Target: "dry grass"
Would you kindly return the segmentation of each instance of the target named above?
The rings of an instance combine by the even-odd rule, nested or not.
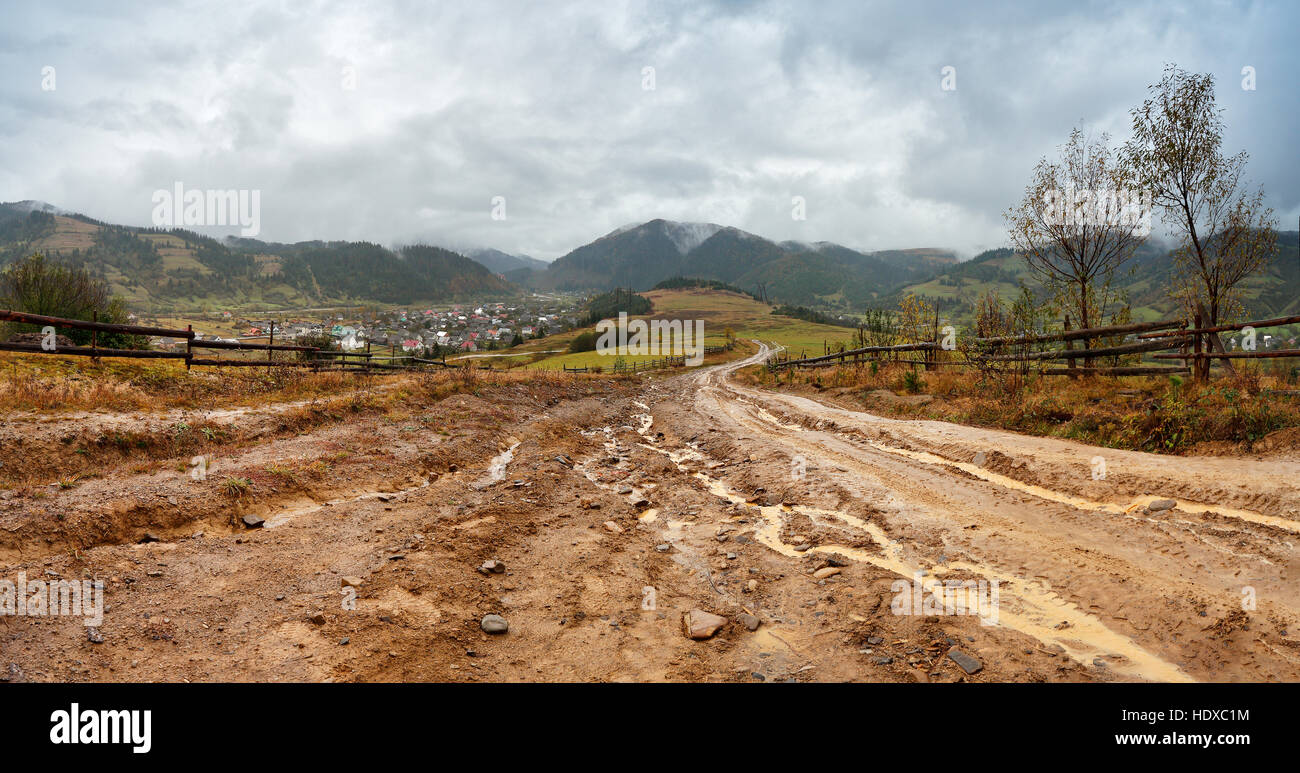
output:
[[[420,392],[422,397],[436,399],[460,392],[471,392],[483,386],[517,383],[573,383],[574,375],[524,370],[500,371],[457,369],[375,375],[338,372],[313,373],[302,368],[196,368],[188,373],[179,362],[106,359],[97,364],[86,358],[43,355],[0,354],[0,412],[152,411],[171,409],[210,409],[292,402],[327,401],[346,395],[345,403],[357,409],[358,401],[377,408],[376,396],[394,389],[401,393]]]
[[[934,419],[1080,440],[1095,445],[1167,453],[1212,452],[1219,450],[1247,450],[1271,432],[1300,426],[1300,398],[1295,367],[1279,360],[1269,365],[1238,363],[1238,375],[1219,377],[1203,387],[1181,377],[1099,377],[1075,379],[1029,375],[1026,380],[950,367],[931,372],[901,364],[808,370],[774,375],[761,368],[749,369],[743,377],[762,387],[830,392],[853,399],[871,412],[895,416]],[[934,397],[930,402],[898,400],[871,394],[874,390],[887,390],[897,395],[924,394]]]
[[[524,399],[547,405],[570,396],[603,392],[623,379],[527,370],[498,371],[454,369],[369,376],[337,372],[316,374],[295,370],[252,373],[249,369],[199,372],[135,361],[107,361],[97,366],[85,359],[40,355],[6,357],[0,363],[0,418],[39,419],[22,427],[40,428],[39,416],[55,412],[156,413],[173,410],[181,415],[146,424],[110,424],[100,428],[91,420],[71,435],[64,429],[33,433],[23,445],[0,443],[0,490],[65,481],[73,487],[81,477],[120,467],[134,474],[149,474],[170,467],[185,474],[194,455],[227,454],[273,435],[294,435],[359,417],[372,417],[412,432],[425,427],[446,435],[439,425],[446,417],[433,407],[443,399],[457,394],[479,395],[486,403],[477,427],[491,430],[509,424],[508,411],[496,409]],[[300,474],[309,478],[315,470],[286,468],[240,473],[255,484],[265,475],[285,486]],[[183,411],[237,408],[243,406],[264,406],[274,410],[237,415],[195,417]],[[340,450],[342,457],[317,460],[325,469],[358,450]]]

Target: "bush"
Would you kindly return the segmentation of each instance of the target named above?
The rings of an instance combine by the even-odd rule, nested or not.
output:
[[[576,336],[570,343],[569,348],[570,353],[594,351],[596,349],[597,337],[594,331],[587,331]]]
[[[91,276],[86,271],[51,263],[39,252],[8,266],[0,275],[0,308],[62,318],[121,324],[127,323],[127,311],[121,299],[111,297],[106,283]],[[102,332],[97,337],[98,345],[107,348],[146,348],[146,339],[142,336]],[[93,338],[90,331],[65,329],[57,331],[79,345],[89,344]],[[39,331],[40,326],[25,324],[9,324],[0,329],[0,340],[16,333]]]

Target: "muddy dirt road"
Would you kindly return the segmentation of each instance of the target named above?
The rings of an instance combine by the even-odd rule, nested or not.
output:
[[[1157,680],[1295,680],[1300,672],[1300,552],[1300,461],[1165,457],[927,421],[897,421],[831,407],[806,398],[736,387],[717,369],[694,376],[695,413],[747,448],[762,448],[802,459],[806,487],[833,486],[873,516],[860,526],[847,514],[832,509],[823,519],[869,530],[873,544],[852,558],[906,575],[923,570],[938,579],[953,573],[1000,579],[1000,625],[1029,635],[1045,646],[1063,648],[1071,658],[1119,678]],[[784,513],[764,513],[776,528]],[[772,549],[788,553],[790,544],[773,541]],[[845,550],[821,544],[814,550]]]
[[[10,681],[294,680],[317,681],[931,681],[1300,680],[1300,503],[1295,462],[1159,457],[931,422],[888,420],[799,397],[738,387],[726,375],[767,354],[762,345],[750,361],[631,383],[584,381],[483,386],[395,415],[357,413],[303,428],[275,410],[196,417],[232,437],[206,481],[185,473],[188,456],[146,469],[128,455],[74,486],[0,493],[0,578],[91,579],[105,583],[104,621],[92,631],[74,617],[0,616],[0,678]],[[4,417],[3,437],[22,437],[33,464],[52,466],[105,426],[130,421],[164,434],[185,416]],[[964,581],[997,594],[990,614],[898,614],[903,599],[922,600],[918,612],[952,612],[933,605],[936,582]],[[682,627],[692,609],[719,615],[723,625],[705,639],[691,640]],[[506,619],[509,631],[487,634],[480,624],[489,613]],[[1096,455],[1105,458],[1105,480],[1092,477]],[[250,482],[247,492],[230,487],[231,475]]]

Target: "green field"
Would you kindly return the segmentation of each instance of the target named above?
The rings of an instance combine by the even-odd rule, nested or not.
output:
[[[666,319],[703,320],[706,346],[724,345],[728,328],[739,341],[754,339],[782,344],[795,353],[821,354],[824,343],[838,343],[848,340],[854,332],[850,329],[771,315],[771,306],[741,295],[723,291],[691,288],[687,289],[659,290],[641,293],[653,302],[653,313],[632,319]],[[534,363],[528,367],[558,369],[564,366],[573,367],[592,366],[611,367],[616,355],[601,355],[595,352],[557,354]],[[582,330],[572,332],[528,343],[534,349],[551,349],[563,347]],[[649,356],[624,356],[627,362],[658,359],[660,354]],[[724,357],[710,356],[709,361],[721,361]],[[739,348],[729,356],[735,357],[742,352]]]

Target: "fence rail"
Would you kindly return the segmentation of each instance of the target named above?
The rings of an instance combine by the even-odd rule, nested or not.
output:
[[[1300,323],[1300,315],[1209,326],[1201,326],[1207,316],[1201,307],[1191,320],[1177,319],[1070,330],[1068,316],[1063,331],[1056,333],[967,339],[963,348],[950,349],[959,359],[941,360],[936,354],[944,350],[939,340],[937,319],[933,340],[891,345],[866,346],[812,357],[783,358],[778,351],[765,364],[769,371],[861,365],[891,356],[890,361],[924,366],[927,370],[940,367],[1000,367],[1018,364],[1025,370],[1035,363],[1039,374],[1049,376],[1192,374],[1199,381],[1208,381],[1211,362],[1216,360],[1230,372],[1236,372],[1231,361],[1242,359],[1300,358],[1300,349],[1226,351],[1218,333],[1249,328],[1265,328]],[[1118,357],[1136,354],[1146,355],[1155,360],[1182,360],[1181,366],[1119,364]],[[1065,347],[1031,352],[1033,345],[1063,341]],[[923,352],[924,359],[898,359],[894,354],[913,351]],[[1092,361],[1115,357],[1114,367],[1094,366]],[[1049,368],[1047,363],[1065,361],[1066,367]],[[1073,348],[1074,341],[1084,341],[1084,348]],[[1094,346],[1095,341],[1109,345]]]
[[[406,357],[375,358],[371,352],[343,352],[302,345],[274,343],[274,328],[270,331],[268,343],[262,344],[240,341],[206,341],[198,338],[191,326],[184,330],[71,319],[0,309],[0,321],[53,327],[57,333],[59,328],[88,331],[92,333],[92,346],[57,346],[48,349],[41,343],[0,342],[0,350],[21,353],[143,359],[183,359],[187,367],[305,367],[320,371],[366,372],[373,370],[418,370],[425,366],[456,367],[445,362],[412,356]],[[180,339],[185,343],[185,351],[106,348],[97,345],[98,333],[108,333]],[[195,350],[211,350],[267,352],[267,359],[223,359],[195,357]],[[290,352],[300,354],[304,359],[274,359],[274,352]],[[480,369],[491,369],[491,365],[479,365]],[[396,364],[406,360],[410,364]]]

